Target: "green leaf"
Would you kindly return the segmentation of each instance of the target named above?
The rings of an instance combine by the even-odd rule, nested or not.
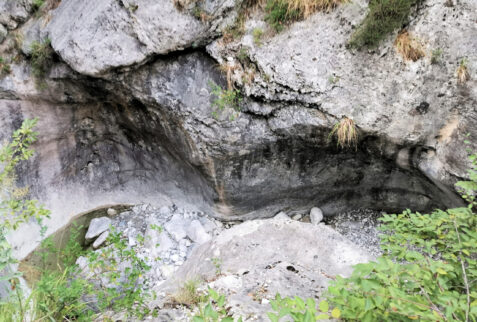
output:
[[[320,311],[324,312],[328,312],[329,308],[329,306],[328,302],[323,300],[323,301],[320,302],[319,307]]]

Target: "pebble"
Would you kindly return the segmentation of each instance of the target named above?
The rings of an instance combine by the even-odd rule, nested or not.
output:
[[[302,215],[300,214],[295,214],[292,218],[293,220],[297,220],[297,221],[301,219],[302,217]]]
[[[201,244],[206,242],[211,239],[211,236],[206,232],[204,228],[198,220],[193,220],[187,229],[187,236],[193,241],[199,244]]]
[[[280,212],[274,216],[274,219],[283,220],[288,220],[291,218],[284,212]]]
[[[116,210],[112,208],[108,208],[107,211],[107,215],[109,216],[113,216],[117,215],[117,211]]]
[[[310,211],[310,220],[312,224],[316,225],[320,223],[323,219],[323,213],[321,209],[317,207],[313,207]]]

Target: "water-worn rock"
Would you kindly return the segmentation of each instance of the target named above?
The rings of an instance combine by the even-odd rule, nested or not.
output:
[[[209,234],[206,232],[204,228],[198,220],[193,220],[189,225],[187,229],[187,236],[193,241],[199,244],[201,244],[207,241],[211,238]]]
[[[86,239],[92,239],[98,236],[107,230],[108,230],[111,224],[111,219],[110,219],[106,217],[102,217],[98,218],[94,218],[90,223],[87,232],[85,236]]]
[[[207,17],[207,22],[203,22],[185,9],[181,10],[175,6],[174,1],[164,0],[138,0],[134,2],[128,1],[104,0],[90,1],[63,0],[53,14],[53,18],[47,28],[52,45],[56,52],[75,70],[85,75],[99,75],[111,69],[144,62],[151,55],[167,53],[203,44],[205,40],[220,32],[219,28],[229,14],[235,14],[230,9],[235,5],[235,0],[209,0],[197,5],[197,10],[201,10]]]
[[[316,225],[316,224],[320,223],[323,219],[323,213],[321,209],[317,207],[313,207],[310,211],[310,219],[311,223]]]

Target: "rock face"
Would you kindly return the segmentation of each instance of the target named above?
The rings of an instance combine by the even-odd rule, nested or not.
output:
[[[243,316],[266,317],[265,312],[270,311],[268,300],[273,299],[277,292],[284,296],[319,297],[331,279],[338,275],[346,276],[352,272],[351,266],[372,259],[366,252],[354,246],[350,242],[330,228],[323,225],[317,226],[300,222],[269,219],[249,221],[224,231],[210,241],[194,249],[189,258],[166,283],[156,288],[158,293],[174,294],[187,280],[199,278],[207,282],[209,286],[226,295],[232,312]]]
[[[136,1],[122,0],[79,1],[73,0],[63,0],[54,14],[51,22],[48,27],[48,33],[55,51],[75,70],[85,75],[99,75],[111,69],[141,63],[154,54],[165,54],[190,47],[202,45],[208,39],[217,34],[219,26],[227,20],[226,13],[235,6],[235,0],[207,0],[200,7],[197,3],[196,12],[204,14],[207,18],[207,22],[201,20],[200,16],[195,18],[185,7],[181,11],[171,0],[140,0]]]
[[[38,87],[29,62],[25,57],[11,60],[11,73],[0,77],[0,137],[5,138],[28,117],[39,116],[37,156],[20,169],[20,180],[31,187],[31,193],[53,211],[53,225],[62,225],[76,213],[105,203],[149,201],[162,204],[174,200],[196,204],[217,216],[231,220],[270,217],[279,212],[300,211],[304,213],[319,204],[325,217],[354,208],[399,211],[406,208],[422,211],[462,204],[453,187],[455,181],[465,176],[468,165],[464,137],[469,132],[470,148],[477,149],[477,76],[476,1],[462,0],[453,7],[445,6],[445,0],[427,1],[413,14],[408,30],[421,40],[427,56],[415,62],[404,61],[393,47],[393,34],[375,51],[353,51],[345,46],[353,30],[366,13],[366,0],[356,0],[330,13],[318,13],[285,29],[282,33],[264,36],[259,47],[253,40],[253,28],[266,26],[261,13],[252,13],[245,23],[244,35],[232,40],[217,39],[222,29],[234,19],[239,1],[211,1],[193,2],[161,0],[120,1],[102,0],[96,2],[64,0],[42,20],[29,16],[29,1],[7,1],[0,4],[0,23],[32,39],[48,36],[55,52],[42,87]],[[228,77],[242,93],[241,114],[231,122],[227,110],[214,119],[210,80],[225,88]],[[356,148],[340,149],[329,135],[333,126],[345,116],[354,120],[360,135]],[[471,78],[466,84],[457,84],[455,74],[458,64],[465,57]],[[441,48],[443,53],[439,64],[430,63],[431,51]],[[33,239],[23,242],[19,250],[34,244],[35,236],[19,232]],[[3,45],[13,43],[13,32],[9,32]],[[218,70],[217,63],[229,71],[227,77]],[[246,59],[233,58],[245,49]]]

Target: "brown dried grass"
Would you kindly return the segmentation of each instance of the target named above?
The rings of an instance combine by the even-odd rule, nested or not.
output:
[[[416,61],[425,56],[425,52],[420,42],[407,31],[405,30],[400,32],[397,37],[394,44],[397,50],[405,60],[409,60]]]

